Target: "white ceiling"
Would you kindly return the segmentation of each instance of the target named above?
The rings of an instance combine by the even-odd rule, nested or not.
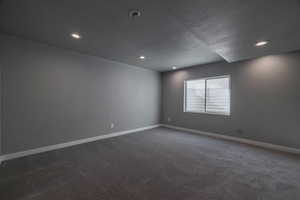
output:
[[[172,66],[179,68],[225,60],[229,62],[237,61],[270,54],[292,51],[300,49],[300,28],[299,24],[300,14],[300,5],[298,0],[279,1],[269,0],[250,0],[246,1],[234,0],[166,0],[162,1],[154,0],[150,1],[142,0],[87,0],[83,1],[77,0],[2,0],[0,8],[0,31],[6,33],[76,51],[109,59],[128,64],[160,71],[171,70]],[[135,19],[128,18],[128,12],[133,9],[138,9],[142,12],[142,16]],[[270,43],[265,47],[258,48],[254,46],[254,42],[267,39]],[[82,35],[82,39],[76,41],[69,36],[73,32],[78,32]],[[146,60],[139,60],[140,55],[146,56]]]

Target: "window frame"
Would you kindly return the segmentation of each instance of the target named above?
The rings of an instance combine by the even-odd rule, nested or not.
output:
[[[215,76],[202,78],[193,79],[190,79],[184,80],[184,87],[183,104],[183,112],[186,113],[207,114],[210,115],[230,116],[231,114],[231,76],[229,75],[223,75],[219,76]],[[228,78],[229,80],[229,113],[221,113],[207,112],[206,110],[207,92],[207,80],[217,79],[221,79],[222,78]],[[186,108],[186,92],[187,82],[190,81],[201,81],[199,80],[204,80],[205,82],[205,104],[204,106],[205,110],[204,112],[198,111],[187,111]]]

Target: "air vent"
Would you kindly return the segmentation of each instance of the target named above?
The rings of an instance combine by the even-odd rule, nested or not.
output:
[[[130,10],[129,13],[129,17],[133,19],[134,19],[141,16],[141,11],[137,10]]]

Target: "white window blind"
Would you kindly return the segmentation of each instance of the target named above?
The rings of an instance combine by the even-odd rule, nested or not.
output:
[[[230,113],[230,91],[229,87],[230,83],[228,77],[224,78],[220,78],[210,79],[206,80],[206,112],[210,113],[221,114],[229,115]]]
[[[197,80],[193,81],[190,81],[186,82],[186,109],[184,109],[188,112],[205,112],[205,80]]]
[[[212,114],[216,114],[229,115],[230,113],[230,80],[229,76],[224,76],[222,77],[218,77],[201,79],[197,80],[189,80],[185,82],[185,109],[184,107],[185,112],[208,113]]]

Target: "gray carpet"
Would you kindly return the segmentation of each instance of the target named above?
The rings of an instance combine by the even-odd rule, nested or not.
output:
[[[296,200],[300,199],[300,156],[271,151],[240,144],[187,133],[164,128],[158,128],[151,130],[76,146],[68,148],[4,162],[0,169],[0,200],[7,200],[102,200]]]

